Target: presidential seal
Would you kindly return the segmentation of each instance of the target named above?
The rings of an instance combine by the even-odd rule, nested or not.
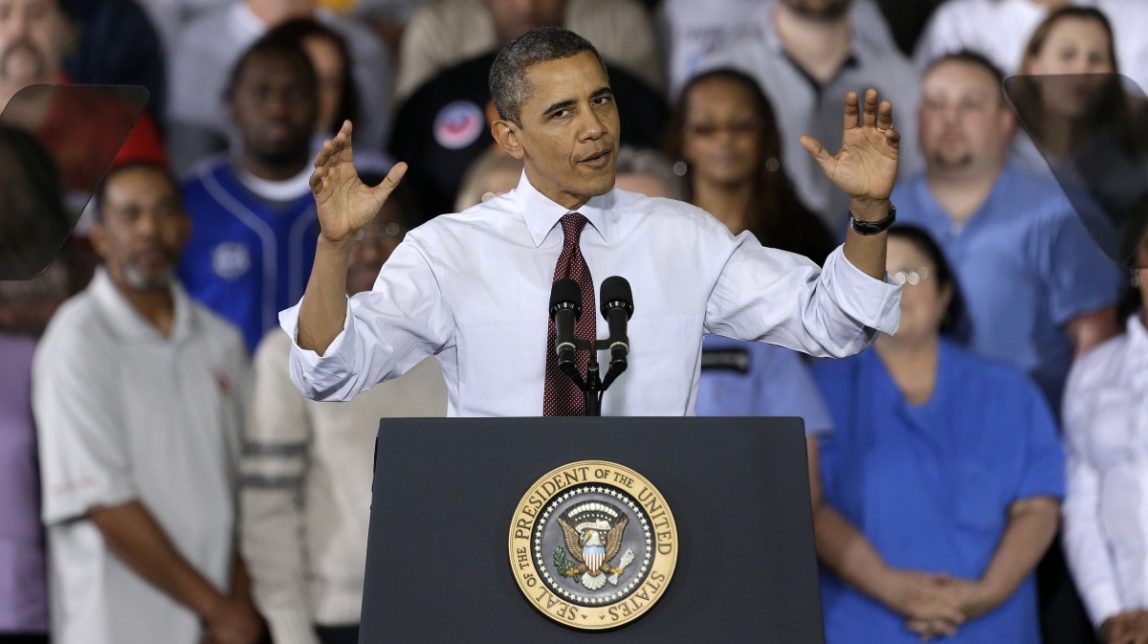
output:
[[[616,627],[638,618],[661,598],[673,574],[678,550],[676,527],[671,511],[659,491],[641,475],[621,465],[604,461],[581,461],[559,467],[540,478],[521,499],[511,522],[509,537],[509,561],[518,586],[533,605],[551,619],[575,628],[592,630]]]

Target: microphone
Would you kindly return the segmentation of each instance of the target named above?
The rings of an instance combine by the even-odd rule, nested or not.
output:
[[[564,371],[575,366],[576,345],[575,340],[575,324],[581,313],[581,290],[576,281],[567,278],[553,282],[549,308],[550,316],[554,321],[556,328],[555,350],[558,356],[558,367]]]
[[[629,349],[629,344],[627,327],[629,319],[633,313],[632,291],[627,280],[619,276],[613,276],[606,279],[602,284],[600,292],[601,310],[602,315],[607,320],[609,332],[609,347],[611,354],[611,369],[618,367],[624,370]]]

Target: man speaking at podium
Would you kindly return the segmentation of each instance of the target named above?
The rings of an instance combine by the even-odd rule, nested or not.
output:
[[[603,415],[691,415],[694,411],[703,334],[773,343],[819,356],[845,356],[862,350],[879,332],[894,333],[899,319],[900,289],[885,281],[886,230],[894,215],[888,199],[897,173],[899,136],[892,126],[892,106],[873,91],[845,98],[843,147],[834,157],[812,136],[800,139],[834,184],[851,196],[851,226],[844,245],[829,256],[822,270],[804,257],[763,247],[748,232],[733,237],[721,222],[689,204],[613,190],[620,119],[604,66],[590,42],[560,27],[528,31],[501,50],[490,72],[491,90],[501,119],[492,124],[492,134],[504,151],[524,161],[524,174],[515,190],[458,214],[442,215],[408,234],[379,274],[373,290],[347,299],[345,286],[349,245],[358,230],[372,219],[406,170],[400,162],[376,188],[362,184],[353,167],[349,124],[322,147],[311,182],[322,230],[311,275],[302,302],[280,314],[281,325],[294,338],[290,377],[308,398],[343,401],[383,380],[397,377],[431,354],[442,363],[452,416],[579,415],[584,411],[581,395],[555,366],[553,324],[547,312],[553,282],[566,276],[578,283],[583,299],[576,337],[592,341],[605,326],[593,297],[602,281],[617,274],[632,283],[634,315],[629,323],[629,368],[603,398]]]

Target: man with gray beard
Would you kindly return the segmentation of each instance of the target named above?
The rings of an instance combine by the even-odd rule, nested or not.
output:
[[[235,483],[247,373],[243,341],[235,328],[189,298],[174,276],[176,263],[189,231],[189,220],[181,204],[176,180],[162,165],[132,164],[113,169],[97,198],[97,221],[92,231],[92,243],[104,262],[88,288],[64,305],[49,325],[33,361],[33,406],[39,437],[44,522],[48,532],[52,633],[56,644],[201,644],[254,644],[264,627],[249,597],[249,581],[236,549]]]

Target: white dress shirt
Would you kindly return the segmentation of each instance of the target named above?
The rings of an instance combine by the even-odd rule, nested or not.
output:
[[[899,322],[900,287],[869,277],[850,264],[839,248],[827,259],[824,272],[805,257],[764,247],[748,232],[734,237],[722,223],[701,210],[681,202],[614,190],[592,199],[577,211],[589,219],[579,241],[598,291],[602,281],[615,274],[628,279],[632,287],[635,310],[629,324],[629,368],[604,395],[602,415],[689,415],[694,412],[703,335],[710,332],[736,339],[764,341],[821,356],[844,356],[863,350],[879,331],[893,333]],[[323,400],[345,400],[380,381],[397,377],[432,353],[440,360],[448,390],[449,416],[539,416],[542,412],[549,295],[564,236],[558,220],[569,211],[536,191],[524,174],[516,189],[458,214],[440,216],[408,234],[380,272],[373,291],[350,297],[344,328],[322,356],[294,345],[290,365],[292,379],[307,397]],[[299,304],[280,314],[281,326],[296,339]],[[599,312],[585,307],[583,314],[596,314],[598,335],[605,337],[607,326]]]
[[[1064,414],[1068,461],[1067,496],[1064,506],[1065,526],[1064,541],[1069,567],[1090,616],[1097,627],[1107,618],[1124,610],[1148,608],[1148,333],[1138,315],[1129,318],[1126,334],[1108,341],[1077,360],[1071,372],[1064,399]]]

